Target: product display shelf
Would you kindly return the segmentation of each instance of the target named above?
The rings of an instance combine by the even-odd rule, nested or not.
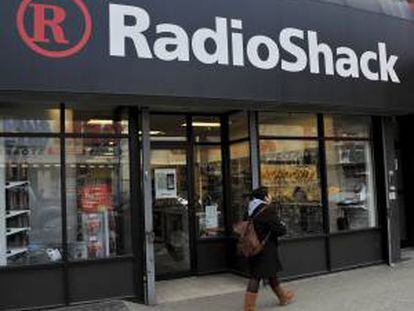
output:
[[[5,182],[6,198],[7,198],[6,205],[7,206],[5,215],[6,217],[6,230],[5,234],[7,239],[6,244],[7,248],[6,255],[8,261],[14,257],[22,255],[28,252],[28,248],[26,246],[28,242],[28,236],[30,229],[30,219],[31,211],[29,205],[29,190],[30,182],[26,180],[11,180]]]
[[[29,231],[31,229],[28,227],[20,227],[22,228],[18,227],[14,228],[12,227],[8,227],[6,231],[6,236],[13,236],[13,235]]]
[[[10,189],[18,187],[21,187],[29,185],[29,181],[8,181],[10,182],[6,182],[6,189]]]
[[[29,210],[14,210],[10,211],[7,211],[6,214],[6,219],[11,219],[9,218],[17,217],[21,215],[28,214],[30,214],[31,211]]]
[[[9,259],[15,256],[24,254],[25,253],[29,250],[28,249],[27,247],[11,247],[7,249],[7,258]]]

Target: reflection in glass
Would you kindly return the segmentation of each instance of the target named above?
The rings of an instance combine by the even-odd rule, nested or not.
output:
[[[70,259],[75,260],[87,260],[111,257],[130,253],[131,249],[130,208],[128,139],[67,139],[66,143],[67,205],[68,239]]]
[[[152,141],[187,141],[187,125],[185,116],[175,115],[150,115],[150,121],[151,129],[150,133]]]
[[[317,137],[317,115],[301,114],[284,113],[260,112],[259,115],[259,134],[262,136],[270,136],[293,137]]]
[[[67,133],[81,133],[104,134],[128,134],[128,113],[125,108],[116,106],[103,106],[98,108],[94,105],[83,105],[78,107],[78,106],[68,107],[65,112],[65,128]]]
[[[325,128],[325,137],[341,137],[364,138],[370,138],[371,121],[371,117],[359,116],[330,115],[324,116]]]
[[[240,113],[235,113],[230,115],[229,118],[229,131],[230,141],[233,141],[241,139],[246,139],[249,137],[248,128],[248,116],[247,112],[238,112]]]
[[[12,104],[4,104],[0,105],[0,132],[13,133],[20,133],[24,132],[33,133],[56,133],[60,131],[60,112],[58,107],[46,105],[37,105],[35,109],[31,109],[29,114],[26,105],[14,103]]]
[[[245,215],[246,208],[252,188],[252,178],[250,156],[250,148],[248,142],[231,144],[230,149],[230,155],[231,197],[233,223],[242,220]]]
[[[261,180],[263,185],[269,187],[270,192],[274,200],[278,205],[281,217],[286,223],[288,231],[288,237],[300,236],[319,233],[323,232],[323,219],[321,203],[321,195],[319,169],[319,153],[317,141],[290,140],[260,140],[260,146],[261,168]]]
[[[156,274],[159,275],[168,273],[190,271],[190,265],[189,236],[188,209],[188,199],[187,168],[186,151],[178,149],[162,150],[154,149],[151,153],[151,162],[153,181],[153,215],[155,239],[154,246],[155,256]]]
[[[0,139],[0,187],[1,191],[0,200],[0,266],[10,265],[39,264],[58,262],[62,259],[61,246],[62,242],[60,188],[60,145],[58,139],[46,138],[6,138]]]
[[[195,176],[196,183],[195,186],[198,233],[199,237],[203,238],[214,237],[224,234],[224,219],[223,196],[222,161],[221,146],[197,146],[196,151]]]
[[[371,228],[377,226],[377,217],[374,194],[372,164],[370,142],[335,141],[327,142],[326,148],[327,156],[327,168],[329,192],[330,222],[331,231],[351,230]]]
[[[192,123],[194,135],[195,142],[221,142],[221,121],[219,117],[208,117],[202,116],[204,117],[193,117]]]

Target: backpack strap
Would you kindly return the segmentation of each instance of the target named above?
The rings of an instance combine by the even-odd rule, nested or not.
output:
[[[260,208],[259,211],[255,212],[257,211],[253,212],[253,213],[250,217],[249,215],[249,219],[253,219],[260,215],[261,214],[270,207],[269,206],[268,204],[262,204],[263,207]]]

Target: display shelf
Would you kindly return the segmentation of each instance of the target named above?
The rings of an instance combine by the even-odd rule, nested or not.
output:
[[[20,187],[24,186],[29,185],[29,181],[8,181],[10,182],[6,182],[6,189],[10,189],[18,187]]]
[[[9,258],[28,252],[28,248],[26,247],[12,247],[7,249],[7,253],[6,257]]]
[[[23,227],[21,228],[7,228],[6,231],[6,236],[10,236],[21,233],[29,231],[31,229],[28,227]]]
[[[30,210],[14,210],[10,211],[6,211],[6,219],[8,219],[22,215],[26,214],[30,214]]]
[[[353,210],[367,210],[369,209],[365,206],[359,205],[352,206],[354,205],[344,206],[346,205],[339,205],[337,206],[343,209],[351,210],[355,209]]]

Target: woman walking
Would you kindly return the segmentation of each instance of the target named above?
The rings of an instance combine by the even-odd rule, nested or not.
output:
[[[265,242],[263,250],[258,254],[249,258],[249,263],[251,276],[245,296],[245,311],[256,311],[256,304],[260,283],[263,280],[268,282],[272,290],[277,297],[281,306],[289,304],[294,298],[294,293],[283,289],[278,279],[278,273],[283,269],[279,260],[278,245],[278,238],[286,234],[286,228],[277,215],[276,209],[271,204],[272,199],[268,192],[268,188],[264,187],[260,187],[252,192],[251,200],[248,207],[248,217],[253,220],[253,225],[259,240]]]

